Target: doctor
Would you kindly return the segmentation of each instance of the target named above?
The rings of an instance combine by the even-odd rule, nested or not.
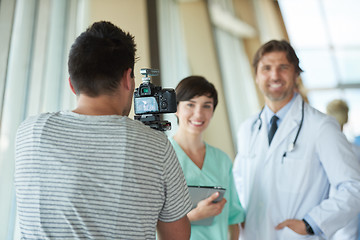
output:
[[[297,92],[296,81],[302,71],[299,65],[299,60],[293,48],[285,41],[272,40],[261,47],[256,53],[253,64],[256,75],[256,83],[264,95],[266,105],[260,113],[244,122],[241,126],[238,135],[238,150],[233,169],[236,186],[240,199],[246,211],[246,217],[243,234],[243,238],[254,240],[328,239],[351,219],[355,218],[360,210],[360,165],[352,151],[336,120],[321,113],[307,104]],[[329,197],[330,185],[338,190],[335,195]]]

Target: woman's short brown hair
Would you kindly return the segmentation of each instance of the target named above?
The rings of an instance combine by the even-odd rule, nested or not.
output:
[[[180,81],[175,89],[176,94],[177,104],[181,101],[187,101],[195,97],[200,96],[206,96],[213,99],[214,103],[214,111],[217,105],[218,101],[218,99],[217,92],[213,84],[206,80],[204,77],[200,76],[189,76]]]

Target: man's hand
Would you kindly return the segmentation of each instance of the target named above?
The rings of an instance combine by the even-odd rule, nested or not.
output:
[[[276,226],[275,229],[279,230],[285,228],[283,227],[287,227],[289,228],[295,232],[301,235],[307,235],[305,223],[301,220],[293,219],[288,219],[281,223]]]

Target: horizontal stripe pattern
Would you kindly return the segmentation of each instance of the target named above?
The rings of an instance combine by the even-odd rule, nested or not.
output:
[[[91,116],[81,115],[70,112],[57,112],[31,117],[24,121],[18,130],[16,142],[16,162],[15,179],[19,219],[23,239],[155,239],[155,230],[157,221],[172,222],[184,216],[191,208],[185,180],[174,151],[165,134],[151,129],[140,122],[118,116]]]

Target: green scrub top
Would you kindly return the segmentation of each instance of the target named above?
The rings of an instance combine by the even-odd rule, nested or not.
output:
[[[190,159],[173,138],[169,138],[174,148],[184,173],[187,185],[202,186],[213,186],[225,188],[226,190],[224,197],[225,197],[227,201],[220,215],[215,216],[213,223],[209,226],[191,225],[191,239],[198,240],[206,239],[223,240],[228,240],[228,225],[240,223],[245,220],[245,212],[240,203],[234,183],[232,171],[232,162],[228,156],[221,150],[205,143],[206,149],[205,157],[202,169],[201,169]]]

